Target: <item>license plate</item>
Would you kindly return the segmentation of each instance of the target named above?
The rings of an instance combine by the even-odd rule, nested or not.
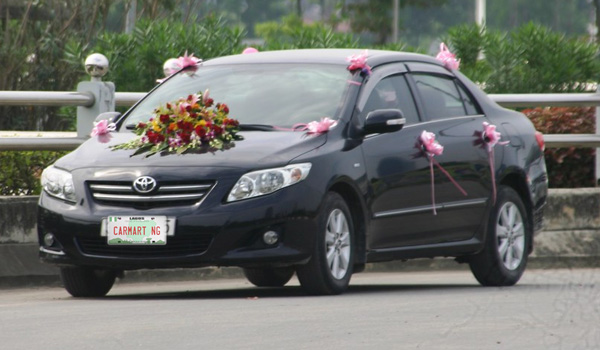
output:
[[[107,239],[108,245],[166,245],[168,229],[166,216],[111,216],[107,218],[106,227]]]

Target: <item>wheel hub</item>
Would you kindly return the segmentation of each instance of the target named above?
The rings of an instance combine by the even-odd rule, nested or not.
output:
[[[499,213],[496,232],[498,243],[498,252],[504,266],[510,270],[514,270],[518,268],[525,254],[524,229],[524,222],[517,206],[514,203],[508,202],[502,206]]]
[[[326,243],[327,260],[330,271],[334,278],[339,279],[344,278],[348,270],[350,254],[350,238],[348,222],[343,212],[338,209],[336,209],[331,212],[327,222]]]

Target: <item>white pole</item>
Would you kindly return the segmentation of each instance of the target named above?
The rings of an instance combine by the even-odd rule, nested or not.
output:
[[[398,38],[399,24],[398,25],[399,19],[399,0],[394,0],[393,5],[393,34],[392,32],[393,43],[397,43],[398,42]]]
[[[135,27],[136,17],[137,0],[130,0],[129,3],[128,10],[126,16],[125,33],[130,35],[133,31]]]
[[[475,0],[475,21],[480,27],[484,27],[485,26],[486,18],[486,0]]]

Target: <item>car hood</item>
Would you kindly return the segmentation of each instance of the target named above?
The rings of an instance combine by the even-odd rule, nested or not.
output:
[[[129,133],[112,133],[110,142],[100,143],[97,138],[92,138],[83,143],[79,148],[57,161],[56,166],[69,171],[83,168],[96,167],[151,167],[155,166],[184,167],[225,167],[250,169],[255,169],[280,166],[286,164],[295,158],[324,144],[327,138],[326,134],[309,135],[303,132],[281,131],[248,131],[238,133],[243,139],[234,142],[230,148],[206,153],[166,154],[156,154],[148,157],[144,154],[132,156],[135,150],[114,150],[110,147],[129,141],[136,135]]]

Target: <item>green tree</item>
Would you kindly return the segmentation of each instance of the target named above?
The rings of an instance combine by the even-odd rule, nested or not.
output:
[[[345,5],[351,24],[353,30],[358,33],[365,32],[372,33],[375,37],[375,44],[386,44],[392,32],[393,8],[393,0],[365,0]],[[434,6],[438,6],[446,2],[446,0],[404,0],[399,2],[400,7],[413,6],[423,8],[428,8]]]
[[[475,25],[464,25],[449,30],[448,42],[461,60],[461,71],[474,80],[484,83],[487,93],[530,93],[575,92],[587,89],[586,83],[594,83],[600,74],[600,65],[597,59],[598,45],[576,38],[569,38],[544,26],[532,23],[528,23],[508,33],[491,30],[484,31]],[[481,53],[485,56],[484,60],[476,59]]]
[[[114,82],[118,91],[148,91],[156,85],[156,79],[163,77],[163,64],[167,59],[181,56],[187,52],[205,60],[211,58],[242,52],[241,40],[244,34],[241,28],[228,26],[220,17],[209,16],[192,26],[186,25],[181,22],[173,22],[169,20],[159,20],[155,21],[143,20],[138,22],[132,35],[106,32],[100,35],[96,44],[93,48],[87,49],[79,47],[74,43],[69,47],[71,64],[74,64],[89,53],[100,52],[107,56],[111,64],[111,70],[105,79]]]
[[[593,3],[587,0],[554,1],[540,0],[536,1],[528,0],[487,0],[487,27],[495,30],[510,31],[528,22],[534,22],[538,24],[552,29],[557,32],[561,32],[571,36],[575,36],[586,35],[588,26],[593,19],[589,16],[593,13]]]
[[[279,22],[274,21],[257,24],[255,31],[265,42],[263,49],[268,50],[303,48],[349,48],[358,47],[358,41],[350,34],[339,33],[335,32],[331,26],[319,22],[311,24],[306,24],[296,15],[292,14],[285,17]]]

